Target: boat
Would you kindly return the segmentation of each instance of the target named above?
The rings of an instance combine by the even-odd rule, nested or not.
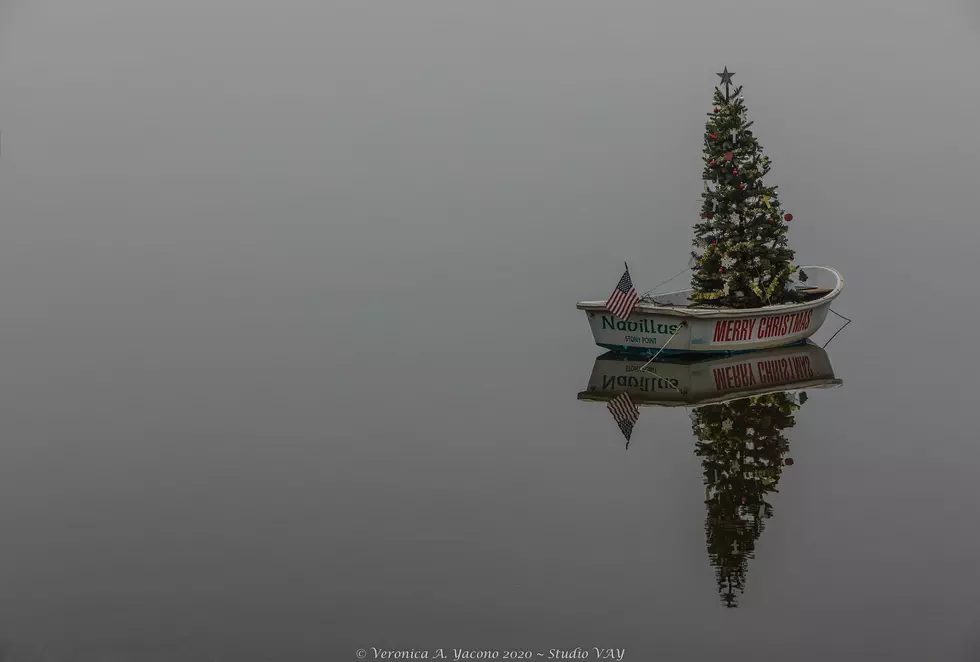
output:
[[[608,401],[626,393],[635,406],[697,407],[779,392],[791,392],[841,386],[842,380],[836,377],[827,352],[809,340],[800,345],[768,349],[748,354],[720,356],[693,356],[662,358],[649,362],[637,357],[610,352],[597,357],[586,389],[578,394],[578,399],[584,401]]]
[[[804,266],[799,269],[807,275],[805,283],[794,277],[790,286],[802,295],[799,302],[752,308],[729,308],[691,305],[691,290],[687,289],[642,298],[632,309],[627,320],[617,317],[607,309],[605,300],[579,301],[576,308],[586,313],[595,342],[600,347],[617,353],[650,355],[717,354],[732,354],[801,344],[806,342],[824,323],[833,301],[842,291],[843,279],[835,269],[823,266]]]

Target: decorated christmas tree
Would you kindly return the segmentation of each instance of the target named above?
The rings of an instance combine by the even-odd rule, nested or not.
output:
[[[799,269],[791,263],[795,256],[787,242],[787,224],[793,217],[782,209],[774,186],[766,185],[762,178],[770,171],[771,163],[750,128],[754,122],[748,121],[741,85],[730,90],[733,73],[726,69],[721,75],[724,92],[715,86],[713,108],[708,114],[704,138],[704,188],[701,221],[695,225],[693,258],[696,264],[692,278],[692,304],[746,308],[794,302],[798,300],[796,292],[788,286],[790,278]],[[801,273],[798,278],[805,282],[806,276]]]
[[[710,561],[715,570],[719,593],[726,607],[737,607],[737,594],[744,592],[748,561],[754,556],[755,546],[773,512],[772,506],[765,500],[768,493],[775,492],[784,465],[792,464],[792,460],[784,457],[790,446],[782,431],[795,425],[794,413],[805,401],[805,393],[798,398],[784,392],[753,397],[695,409],[692,415],[694,433],[698,437],[695,454],[701,458],[706,488],[706,543]]]

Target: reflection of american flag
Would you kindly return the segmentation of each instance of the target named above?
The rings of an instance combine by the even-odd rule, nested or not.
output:
[[[607,404],[607,408],[614,418],[627,441],[627,447],[631,437],[633,428],[638,419],[639,413],[638,409],[632,402],[627,392],[623,392],[611,400]]]
[[[623,319],[628,319],[633,308],[640,299],[634,287],[628,269],[624,273],[612,294],[607,301],[605,306],[608,311]]]

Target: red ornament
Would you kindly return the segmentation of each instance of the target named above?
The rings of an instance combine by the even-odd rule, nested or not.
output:
[[[725,268],[719,268],[719,273],[723,273],[724,269]]]
[[[713,241],[711,245],[713,246],[717,246],[717,241]]]
[[[717,139],[718,136],[716,134],[712,133],[710,134],[709,134],[712,139]]]
[[[711,159],[709,162],[709,166],[715,166],[717,162],[716,161],[715,159]]]
[[[733,175],[738,175],[738,170],[736,169],[733,170]]]
[[[745,183],[740,183],[739,186],[740,189],[744,189],[745,187]]]
[[[789,213],[786,213],[784,217],[787,222],[789,222],[793,220],[793,215]]]
[[[723,155],[726,161],[731,161],[733,158],[733,153],[731,152],[727,152]]]
[[[714,107],[713,111],[714,113],[718,113],[719,112],[719,108],[718,107]]]

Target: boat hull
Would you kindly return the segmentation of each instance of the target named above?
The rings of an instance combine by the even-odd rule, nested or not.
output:
[[[713,308],[692,308],[681,305],[663,305],[655,303],[639,303],[625,321],[604,309],[604,301],[579,302],[578,309],[585,311],[595,341],[598,346],[618,353],[647,355],[712,354],[730,354],[795,345],[805,342],[823,325],[833,300],[842,290],[842,280],[837,272],[825,267],[804,267],[822,281],[827,294],[810,302],[749,309]],[[686,298],[686,291],[664,295],[668,301],[678,301]]]
[[[653,354],[662,350],[662,355],[695,354],[729,354],[748,351],[754,351],[803,343],[822,326],[830,309],[828,304],[801,311],[748,315],[733,317],[682,320],[665,315],[634,313],[629,320],[622,320],[609,313],[588,311],[588,319],[596,344],[611,351],[636,354]]]

